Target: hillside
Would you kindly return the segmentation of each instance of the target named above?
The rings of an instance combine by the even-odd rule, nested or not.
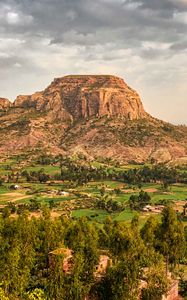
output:
[[[139,95],[120,78],[114,76],[104,75],[79,75],[75,76],[68,76],[56,79],[43,91],[27,96],[18,96],[13,104],[4,98],[0,98],[0,151],[1,155],[11,153],[19,153],[32,149],[41,148],[54,154],[60,153],[65,154],[82,153],[90,158],[106,157],[125,162],[135,161],[139,162],[143,162],[151,160],[164,161],[186,161],[187,149],[187,127],[183,126],[175,126],[165,122],[156,119],[149,115],[144,109]]]

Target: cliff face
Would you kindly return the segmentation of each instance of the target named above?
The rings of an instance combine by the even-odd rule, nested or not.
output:
[[[100,157],[106,157],[126,162],[131,161],[145,162],[154,159],[161,161],[187,160],[187,127],[183,126],[175,126],[155,119],[145,112],[142,103],[138,94],[125,83],[123,79],[114,76],[102,75],[97,76],[93,75],[82,75],[77,76],[68,76],[55,79],[44,91],[28,96],[18,96],[13,105],[6,99],[0,98],[0,154],[17,153],[40,148],[52,153],[52,154],[63,153],[67,155],[79,152],[83,153],[91,158]]]
[[[49,87],[42,92],[38,92],[31,96],[19,96],[16,100],[14,104],[16,107],[29,108],[33,107],[37,110],[48,111],[57,113],[58,117],[64,119],[65,115],[75,120],[82,118],[87,118],[95,116],[100,117],[106,115],[110,117],[113,116],[124,117],[132,120],[146,117],[147,115],[143,108],[139,95],[133,90],[120,78],[113,76],[66,76],[66,77],[55,79]]]

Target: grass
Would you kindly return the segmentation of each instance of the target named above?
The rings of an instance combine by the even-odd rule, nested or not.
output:
[[[38,165],[34,166],[26,167],[25,170],[27,170],[29,172],[36,171],[36,172],[42,169],[43,169],[45,173],[50,174],[60,173],[60,168],[58,166],[46,165],[48,166],[42,165]]]
[[[87,217],[98,222],[104,222],[106,218],[110,216],[110,214],[105,211],[101,210],[87,209],[81,209],[79,210],[74,210],[72,213],[72,217],[77,218],[83,217]]]
[[[4,185],[2,186],[0,186],[0,195],[3,194],[7,193],[8,192],[8,188]]]
[[[59,166],[47,165],[41,165],[37,164],[33,166],[23,166],[21,170],[27,170],[29,172],[36,171],[36,172],[42,169],[44,169],[44,172],[50,175],[51,174],[61,173],[60,172],[60,168]],[[18,162],[14,160],[9,160],[1,162],[0,163],[0,175],[8,175],[6,174],[13,172],[10,170],[5,168],[10,165],[13,170],[19,169],[20,171],[20,167]]]
[[[101,188],[102,186],[106,186],[108,188],[115,189],[113,188],[118,188],[123,186],[125,185],[121,182],[115,181],[111,181],[113,180],[109,181],[109,180],[107,181],[103,180],[105,181],[94,182],[96,181],[92,182],[91,182],[87,185],[91,187],[96,185],[98,185],[96,186]]]
[[[70,200],[68,201],[75,199],[75,195],[73,198],[72,196],[66,197],[47,197],[43,196],[45,197],[39,197],[38,200],[40,200],[41,203],[49,203],[50,201],[54,201],[54,203],[57,202],[62,202],[66,201]]]
[[[125,221],[132,220],[132,219],[136,214],[136,212],[132,212],[130,209],[126,209],[128,210],[125,210],[119,213],[114,219],[117,221]]]
[[[0,195],[0,205],[6,205],[10,202],[14,203],[15,204],[24,204],[29,202],[29,199],[33,198],[31,196],[27,196],[23,194],[17,195],[13,195],[15,194],[10,195],[4,194],[5,195]]]
[[[162,194],[158,193],[158,194],[153,195],[152,199],[152,203],[156,204],[161,200],[176,201],[181,200],[185,200],[184,195],[182,194],[177,193],[175,194]]]
[[[116,200],[122,203],[127,202],[129,200],[130,196],[132,193],[125,193],[121,194],[112,196],[114,197],[114,200]],[[134,193],[132,194],[136,194],[138,193]]]
[[[139,225],[141,228],[149,217],[150,217],[151,213],[141,214],[142,213],[133,212],[129,209],[123,210],[122,212],[116,213],[109,213],[105,211],[101,210],[89,209],[77,209],[79,210],[74,210],[72,213],[72,217],[76,218],[87,217],[91,220],[93,221],[97,221],[97,222],[102,223],[107,219],[105,218],[110,217],[114,220],[120,222],[124,222],[128,224],[130,224],[131,221],[135,215],[138,215],[139,217]],[[155,215],[156,218],[160,219],[160,215]]]
[[[92,164],[94,167],[102,167],[102,166],[107,168],[108,170],[115,171],[123,171],[131,169],[139,169],[144,167],[145,166],[150,166],[150,164],[129,164],[125,165],[115,166],[116,165],[111,163],[113,162],[105,163],[107,162],[101,162],[96,161],[92,162]]]

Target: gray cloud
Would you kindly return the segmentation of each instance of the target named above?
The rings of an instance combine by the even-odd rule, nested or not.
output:
[[[170,49],[176,51],[187,50],[187,40],[183,40],[182,42],[174,43],[171,45]]]
[[[152,112],[168,120],[176,122],[186,122],[187,116],[183,109],[182,113],[177,113],[178,103],[178,97],[180,93],[180,101],[187,111],[186,98],[186,79],[187,75],[185,67],[187,63],[186,53],[187,43],[186,39],[187,25],[187,0],[74,0],[0,0],[0,95],[13,98],[21,92],[30,93],[43,88],[51,81],[52,77],[62,76],[71,73],[114,73],[126,78],[132,86],[138,89],[143,96],[146,107]],[[175,114],[168,114],[168,110],[163,107],[169,105],[172,99]]]

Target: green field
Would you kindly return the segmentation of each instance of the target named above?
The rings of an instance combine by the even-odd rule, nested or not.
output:
[[[105,211],[100,210],[88,209],[79,209],[81,210],[76,210],[72,212],[72,217],[77,218],[83,217],[87,217],[92,220],[99,222],[104,222],[106,218],[110,216],[110,214]]]
[[[17,190],[11,190],[10,187],[13,183],[4,183],[0,188],[0,206],[1,208],[11,202],[16,205],[21,204],[30,204],[30,200],[34,199],[42,205],[49,205],[52,201],[55,205],[55,209],[60,211],[67,210],[72,211],[72,217],[79,218],[83,216],[87,217],[91,220],[102,223],[109,216],[116,221],[125,222],[129,222],[137,212],[130,211],[128,204],[129,199],[132,194],[137,195],[139,194],[140,190],[137,186],[129,185],[123,182],[111,180],[97,181],[92,181],[84,185],[77,185],[73,182],[64,181],[43,183],[33,182],[26,182],[22,180],[17,184],[21,187]],[[175,184],[169,187],[168,191],[164,191],[159,183],[147,183],[142,185],[141,189],[147,192],[151,197],[152,204],[157,204],[161,201],[169,202],[185,201],[187,198],[187,185]],[[13,172],[21,172],[25,170],[29,172],[37,172],[42,169],[47,174],[49,175],[60,174],[60,167],[58,164],[54,165],[43,165],[34,163],[30,161],[23,161],[20,168],[20,163],[16,158],[12,158],[0,162],[0,176],[7,177],[7,174]],[[116,201],[121,205],[122,209],[112,213],[106,210],[97,209],[95,205],[97,199],[101,199],[101,191],[104,187],[104,196],[111,200]],[[94,161],[91,166],[98,167],[106,167],[109,172],[126,170],[143,167],[143,165],[132,164],[121,166],[115,166],[115,164],[105,163]],[[145,222],[149,215],[141,212],[139,215],[141,223]],[[60,196],[58,191],[64,191],[70,194],[67,196]]]
[[[60,173],[60,169],[59,166],[54,166],[48,165],[50,166],[39,165],[35,165],[37,166],[26,167],[25,170],[29,171],[27,172],[36,171],[36,172],[42,169],[48,174]]]

